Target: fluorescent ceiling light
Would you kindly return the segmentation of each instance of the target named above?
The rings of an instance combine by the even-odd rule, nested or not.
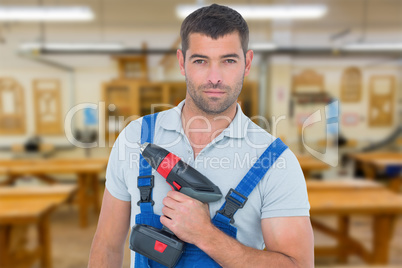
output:
[[[320,5],[230,5],[230,7],[234,9],[240,13],[244,18],[249,20],[280,19],[316,19],[324,16],[327,10],[326,6]],[[182,19],[186,17],[201,6],[197,5],[179,5],[176,9],[176,14]]]
[[[39,50],[41,49],[58,51],[62,50],[63,51],[116,51],[121,51],[125,49],[123,45],[115,43],[43,43],[45,44],[37,43],[24,43],[20,45],[20,50],[26,51]]]
[[[94,19],[94,15],[91,9],[87,7],[81,6],[75,6],[71,7],[63,6],[44,7],[30,6],[0,6],[0,21],[60,21],[88,21]]]
[[[342,50],[353,51],[397,51],[402,50],[402,43],[356,43],[354,44],[350,44],[343,47],[342,46]]]
[[[249,49],[251,49],[255,51],[275,51],[273,50],[277,49],[277,45],[276,45],[273,43],[254,43],[249,45]]]

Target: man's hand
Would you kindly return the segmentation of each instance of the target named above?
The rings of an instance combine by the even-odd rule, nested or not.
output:
[[[164,208],[163,206],[162,212],[165,216],[161,216],[161,223],[168,228],[179,238],[187,243],[196,244],[196,241],[203,237],[203,233],[207,231],[209,228],[213,228],[211,221],[208,204],[205,204],[188,196],[176,191],[169,191],[167,195],[163,200]]]

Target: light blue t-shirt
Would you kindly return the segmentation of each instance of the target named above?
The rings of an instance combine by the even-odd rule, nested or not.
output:
[[[235,188],[258,158],[275,139],[274,137],[258,126],[245,116],[238,104],[236,116],[229,126],[199,153],[195,160],[192,148],[182,128],[181,113],[184,101],[175,108],[159,113],[155,127],[154,143],[177,155],[184,161],[199,171],[219,187],[224,197],[231,188]],[[265,218],[291,216],[309,216],[309,205],[305,180],[296,156],[287,148],[251,193],[245,206],[234,215],[234,226],[238,229],[237,238],[240,242],[248,246],[260,249],[265,248],[261,228],[261,219]],[[135,216],[141,212],[137,203],[140,199],[139,190],[137,186],[137,179],[139,172],[139,148],[137,144],[140,140],[142,118],[130,123],[120,134],[111,153],[106,175],[106,187],[113,196],[124,201],[132,201],[131,214],[131,227],[135,222]],[[162,200],[171,189],[163,177],[153,170],[155,177],[155,184],[153,192],[154,208],[154,213],[162,215]],[[226,200],[222,198],[221,200],[209,204],[211,219]],[[131,254],[133,260],[135,254]]]

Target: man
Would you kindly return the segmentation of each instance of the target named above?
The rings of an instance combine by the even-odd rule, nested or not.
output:
[[[158,114],[154,128],[154,143],[172,152],[194,167],[216,184],[224,195],[241,182],[253,164],[276,139],[251,122],[242,112],[236,101],[242,87],[244,77],[249,74],[254,51],[248,50],[248,26],[240,14],[230,8],[214,4],[197,10],[185,19],[181,27],[182,48],[176,52],[181,72],[186,77],[187,89],[186,99],[175,108]],[[304,177],[296,158],[287,148],[268,171],[262,175],[261,180],[249,195],[246,203],[230,220],[229,228],[238,230],[230,235],[216,224],[217,212],[225,200],[204,204],[170,188],[159,174],[153,171],[154,179],[152,216],[161,215],[160,222],[174,232],[177,237],[186,242],[189,249],[180,260],[177,266],[211,267],[215,266],[232,267],[313,267],[313,238],[309,215],[309,207]],[[106,177],[106,187],[99,221],[91,251],[89,267],[121,267],[125,241],[129,228],[143,215],[137,203],[141,193],[137,187],[139,148],[133,145],[140,139],[144,118],[133,122],[122,131],[111,154]],[[156,264],[146,259],[141,265],[137,262],[141,256],[132,252],[132,266],[151,267]],[[203,256],[191,252],[192,247],[208,255]],[[191,255],[201,256],[199,261]]]

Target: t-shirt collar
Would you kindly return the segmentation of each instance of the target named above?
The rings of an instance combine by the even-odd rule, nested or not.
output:
[[[182,109],[184,105],[185,101],[186,100],[183,100],[175,107],[171,109],[167,110],[164,116],[161,121],[160,126],[167,130],[169,130],[176,131],[180,133],[184,133],[182,128],[181,117]]]
[[[237,109],[236,114],[234,118],[228,127],[222,132],[224,136],[232,138],[244,138],[247,132],[247,126],[250,122],[250,119],[243,113],[239,104],[237,104]],[[182,100],[177,106],[172,109],[168,110],[164,116],[161,121],[160,126],[167,130],[176,131],[180,133],[184,133],[182,126],[181,117],[182,109],[186,100]]]

